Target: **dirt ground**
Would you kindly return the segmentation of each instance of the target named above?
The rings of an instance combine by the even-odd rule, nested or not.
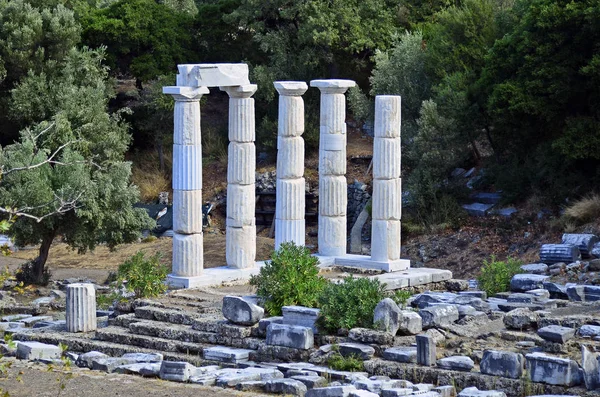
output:
[[[238,392],[234,390],[165,381],[158,379],[149,379],[131,375],[108,374],[97,371],[86,370],[75,367],[71,369],[73,376],[69,379],[63,371],[56,370],[48,371],[48,366],[17,360],[9,370],[7,378],[0,379],[0,391],[9,393],[9,397],[43,397],[70,396],[74,397],[95,396],[107,397],[112,396],[143,397],[168,397],[172,396],[185,397],[196,397],[200,396],[225,397],[263,396],[263,394]],[[61,390],[61,382],[65,387]]]

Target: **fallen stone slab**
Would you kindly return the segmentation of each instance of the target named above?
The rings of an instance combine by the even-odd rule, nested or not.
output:
[[[36,324],[40,322],[44,322],[53,321],[53,320],[52,316],[33,316],[18,320],[23,323],[25,327],[32,327]]]
[[[554,385],[573,386],[580,384],[582,381],[579,370],[578,364],[573,360],[551,356],[541,353],[531,353],[526,355],[528,377],[531,381],[545,383]]]
[[[543,283],[551,278],[549,276],[534,274],[517,274],[510,280],[510,287],[511,291],[516,292],[523,292],[535,289],[543,288]]]
[[[17,345],[16,357],[19,359],[32,360],[41,359],[39,360],[56,359],[60,359],[62,352],[59,346],[37,342],[33,341],[34,342],[18,342]]]
[[[458,397],[507,397],[505,393],[500,391],[488,391],[480,390],[475,387],[469,387],[462,390],[458,395]]]
[[[332,386],[334,387],[316,388],[307,391],[306,397],[349,397],[350,393],[358,390],[353,386]]]
[[[122,358],[134,361],[138,363],[154,363],[158,362],[163,361],[163,354],[159,353],[127,353],[121,356]]]
[[[302,306],[283,306],[282,309],[283,317],[282,324],[295,325],[312,328],[314,334],[318,334],[318,330],[316,324],[320,314],[320,309],[304,307]]]
[[[413,391],[412,387],[410,388],[401,388],[383,389],[381,392],[381,397],[399,397],[413,395]]]
[[[594,285],[585,285],[584,288],[584,292],[585,300],[586,302],[599,301],[600,299],[600,286]]]
[[[377,330],[384,331],[394,335],[396,334],[400,326],[400,321],[401,311],[397,304],[390,298],[385,298],[378,303],[374,311],[373,324]]]
[[[373,330],[365,328],[354,328],[349,331],[348,338],[354,341],[370,344],[387,345],[392,345],[394,341],[394,335],[388,332],[380,331]],[[420,317],[415,313],[414,313],[419,319],[421,321]]]
[[[591,252],[593,249],[595,244],[599,242],[599,240],[597,236],[593,234],[572,234],[566,233],[562,235],[562,244],[567,244],[574,245],[578,247],[582,257],[586,258],[591,256]]]
[[[91,369],[92,367],[93,360],[97,359],[108,358],[109,356],[103,353],[96,351],[92,351],[78,355],[77,359],[75,363],[78,367]]]
[[[281,316],[273,316],[275,317],[270,317],[261,319],[258,324],[258,329],[260,334],[264,336],[266,333],[268,326],[272,323],[279,324],[283,324],[283,317]]]
[[[570,285],[566,287],[566,293],[568,297],[569,300],[577,302],[584,302],[586,297],[585,294],[585,287],[582,285]]]
[[[532,303],[535,301],[535,297],[531,294],[523,293],[512,293],[507,297],[507,301],[510,302],[528,303]]]
[[[450,370],[463,371],[467,372],[471,371],[474,367],[474,363],[472,359],[466,356],[450,356],[437,360],[437,366],[442,369]]]
[[[195,368],[194,366],[186,362],[162,361],[160,369],[159,374],[160,379],[171,381],[184,382],[188,381]]]
[[[299,396],[303,397],[307,391],[307,386],[302,382],[298,380],[292,379],[274,379],[266,382],[265,387],[265,391],[272,393],[284,394],[289,395]]]
[[[393,389],[405,387],[406,383],[402,380],[392,380],[387,377],[383,377],[383,379],[367,379],[355,381],[353,384],[357,389],[361,390],[365,390],[373,393],[380,394],[383,389]]]
[[[437,393],[442,397],[456,397],[456,391],[455,387],[450,385],[445,385],[447,386],[441,386],[433,388],[432,391]]]
[[[9,315],[3,316],[0,318],[2,322],[15,322],[20,321],[27,318],[34,317],[30,314],[12,314],[14,315]]]
[[[452,324],[459,319],[459,315],[457,307],[451,304],[441,304],[429,307],[419,310],[418,314],[421,316],[423,329],[448,326]]]
[[[600,388],[600,366],[598,361],[599,357],[599,353],[594,353],[589,351],[586,346],[582,345],[581,347],[582,359],[582,369],[583,377],[585,385],[588,390],[594,390]]]
[[[548,265],[561,262],[570,263],[574,262],[581,259],[581,254],[579,249],[576,245],[570,244],[544,244],[540,249],[540,261]]]
[[[549,292],[550,298],[555,299],[569,300],[569,298],[567,294],[567,287],[556,283],[550,282],[549,283],[548,281],[543,283],[543,288],[547,290]]]
[[[462,207],[469,215],[473,216],[482,217],[487,215],[490,210],[494,207],[494,204],[476,203],[471,203],[473,204],[468,204],[462,205]]]
[[[274,368],[265,368],[249,367],[242,369],[228,368],[217,371],[216,385],[222,387],[234,387],[241,382],[252,381],[267,381],[275,379],[282,379],[284,376],[282,372]]]
[[[265,386],[267,382],[265,381],[247,381],[239,383],[235,386],[236,390],[246,392],[263,392],[265,388]]]
[[[110,373],[114,372],[119,366],[130,364],[135,364],[135,361],[122,358],[118,357],[108,357],[106,358],[98,358],[92,360],[92,369],[95,370]]]
[[[356,391],[350,392],[349,397],[379,397],[379,394],[375,393],[365,390],[358,390]]]
[[[258,323],[264,316],[264,309],[256,304],[252,301],[243,297],[235,296],[226,296],[223,298],[222,309],[223,316],[234,324],[245,325],[253,325]]]
[[[539,289],[536,289],[528,291],[527,291],[523,294],[526,294],[533,295],[536,299],[542,301],[550,299],[550,295],[549,291],[543,288]]]
[[[535,274],[544,275],[548,272],[548,265],[544,263],[535,263],[533,264],[529,264],[521,265],[520,268],[523,272],[531,274]]]
[[[298,349],[307,350],[313,348],[314,344],[314,336],[312,328],[299,326],[295,326],[283,324],[270,324],[267,329],[266,344],[271,345],[288,347]]]
[[[416,363],[417,359],[417,347],[393,347],[385,350],[382,357],[386,360],[394,361],[404,363]]]
[[[578,331],[579,336],[584,337],[594,337],[600,335],[600,326],[595,325],[585,324],[580,327]]]
[[[245,362],[249,360],[249,354],[254,350],[245,349],[233,348],[225,346],[214,346],[214,347],[203,348],[203,353],[204,359],[209,360],[221,362],[232,363],[238,363]]]
[[[527,308],[518,308],[507,312],[503,319],[503,322],[506,327],[510,329],[514,329],[518,330],[525,329],[529,328],[533,326],[537,323],[539,316]]]
[[[570,339],[574,338],[576,330],[572,328],[555,325],[551,325],[546,327],[540,328],[537,333],[541,337],[546,340],[553,342],[560,343],[564,343]]]
[[[422,317],[417,313],[413,311],[409,310],[401,310],[401,314],[399,320],[399,326],[398,333],[404,335],[416,335],[422,332],[423,328],[422,321],[423,323]]]
[[[289,377],[301,382],[309,389],[325,387],[328,383],[326,378],[316,375],[296,375]]]
[[[523,374],[525,364],[525,360],[522,354],[510,352],[490,350],[484,351],[482,359],[480,363],[480,370],[483,374],[506,377],[516,379],[520,379]]]
[[[359,358],[363,360],[367,360],[372,358],[375,352],[374,348],[370,346],[362,344],[354,343],[341,343],[338,345],[340,354],[345,357],[354,356]]]
[[[138,375],[146,377],[158,377],[160,372],[161,363],[156,362],[154,363],[138,363],[121,365],[115,368],[113,372],[125,374],[131,374]]]

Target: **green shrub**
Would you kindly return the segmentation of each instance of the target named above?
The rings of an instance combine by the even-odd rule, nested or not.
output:
[[[167,289],[165,282],[169,269],[167,266],[161,263],[161,255],[158,253],[146,259],[142,251],[139,251],[120,265],[118,269],[118,278],[119,282],[125,282],[127,290],[133,292],[136,298],[154,297],[164,293]]]
[[[413,294],[409,291],[405,290],[396,290],[392,296],[391,298],[395,301],[398,306],[403,309],[406,307],[406,303],[408,300],[412,295]]]
[[[292,305],[298,305],[310,307],[315,307],[317,303],[317,298],[327,283],[325,279],[319,276],[318,259],[310,254],[309,250],[302,246],[297,246],[292,242],[282,244],[279,249],[272,254],[271,260],[267,262],[258,275],[251,277],[250,284],[257,287],[256,294],[263,299],[265,308],[270,315],[280,315],[283,306]]]
[[[339,351],[336,351],[328,358],[327,363],[329,367],[335,370],[357,372],[364,371],[364,363],[362,359],[354,354],[345,357],[340,354]]]
[[[342,283],[337,284],[331,283],[326,286],[319,298],[319,305],[321,309],[320,324],[324,329],[330,332],[335,332],[341,328],[350,329],[356,327],[371,328],[373,324],[373,313],[376,306],[381,300],[387,297],[384,287],[377,279],[361,278],[356,278],[349,276],[344,279]]]
[[[481,273],[478,278],[479,288],[487,293],[488,296],[492,296],[500,292],[508,291],[510,286],[510,281],[514,275],[524,272],[519,267],[524,263],[514,258],[509,258],[505,261],[497,261],[494,255],[492,255],[489,261],[484,260],[484,264],[481,269]]]

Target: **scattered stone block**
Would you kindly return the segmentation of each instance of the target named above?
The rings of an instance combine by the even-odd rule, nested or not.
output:
[[[381,397],[399,397],[413,395],[413,391],[412,387],[410,388],[401,388],[383,389],[381,392]]]
[[[155,377],[159,376],[161,365],[161,363],[156,362],[154,363],[138,363],[121,365],[115,368],[114,372],[118,373],[127,374],[131,374],[138,375],[146,377]]]
[[[528,294],[532,295],[538,300],[545,300],[550,299],[550,294],[548,290],[541,288],[543,289],[536,289],[525,292],[524,294]]]
[[[550,282],[549,283],[548,281],[543,283],[543,288],[547,290],[548,290],[549,294],[550,294],[550,298],[555,299],[559,299],[568,300],[569,298],[567,294],[567,289],[566,287],[556,283]]]
[[[318,334],[316,323],[320,314],[320,309],[311,308],[300,306],[282,306],[283,320],[283,324],[302,326],[311,328],[315,334]]]
[[[401,315],[399,321],[399,328],[398,333],[405,335],[415,335],[422,332],[423,328],[422,321],[423,323],[422,317],[417,313],[413,311],[409,310],[402,310]]]
[[[154,363],[158,362],[163,361],[163,355],[160,353],[127,353],[123,355],[122,354],[122,358],[134,361],[137,363]]]
[[[10,315],[2,316],[1,319],[4,322],[17,322],[24,319],[28,318],[33,317],[32,315],[28,314],[13,314],[15,315]]]
[[[92,360],[92,369],[105,372],[110,373],[114,372],[119,366],[130,364],[135,364],[134,361],[122,358],[106,357],[108,358],[98,358]]]
[[[450,385],[445,385],[447,386],[441,386],[433,388],[432,391],[437,393],[442,397],[456,397],[456,391],[455,387]]]
[[[529,328],[536,324],[538,320],[538,315],[527,308],[518,308],[507,312],[503,319],[504,324],[507,328],[512,329],[520,330]]]
[[[487,299],[487,293],[484,291],[477,290],[474,290],[470,291],[462,291],[458,293],[461,296],[471,296],[482,299]]]
[[[419,365],[430,366],[434,365],[436,362],[436,346],[434,341],[432,337],[428,335],[422,334],[416,336],[417,348],[417,362]]]
[[[358,390],[350,392],[349,397],[379,397],[379,394],[375,393],[365,390]]]
[[[567,263],[571,263],[581,259],[581,254],[579,249],[576,245],[568,244],[543,244],[540,250],[540,261],[546,264],[551,264],[563,262]]]
[[[319,388],[315,388],[307,391],[306,397],[349,397],[350,393],[358,390],[353,386],[329,386],[331,387]]]
[[[462,205],[462,208],[465,209],[468,214],[472,216],[476,216],[481,217],[486,216],[489,211],[494,205],[495,204],[475,203],[470,203],[472,204],[468,204]]]
[[[468,290],[469,286],[469,284],[467,280],[451,279],[452,280],[447,280],[445,283],[446,289],[450,291],[464,291]]]
[[[389,345],[393,344],[394,337],[390,332],[377,331],[369,329],[363,328],[354,328],[349,331],[348,336],[351,340],[368,344]],[[418,316],[420,322],[420,317]]]
[[[478,311],[473,307],[468,305],[458,305],[457,307],[459,314],[459,318],[464,318],[465,316],[469,316],[473,315],[473,314]]]
[[[373,393],[380,394],[383,389],[392,389],[399,388],[405,386],[404,382],[400,380],[392,380],[387,377],[372,377],[369,379],[359,380],[354,382],[354,386],[360,390],[365,390]]]
[[[271,345],[288,347],[298,349],[307,350],[313,348],[314,344],[314,336],[312,328],[299,326],[295,326],[283,324],[270,324],[267,329],[266,344]]]
[[[549,325],[551,326],[544,327],[538,330],[538,335],[546,340],[553,342],[560,343],[564,343],[571,339],[575,336],[575,329],[560,326],[556,325]]]
[[[388,332],[395,336],[400,326],[400,321],[401,311],[397,304],[390,298],[386,298],[378,303],[374,311],[373,323],[378,330]]]
[[[580,327],[578,331],[579,336],[584,337],[594,337],[600,335],[600,326],[594,325],[585,324]]]
[[[291,379],[274,379],[266,382],[265,387],[265,391],[272,393],[276,393],[290,395],[299,396],[303,397],[307,391],[307,386],[299,380]]]
[[[593,234],[573,234],[565,233],[562,237],[562,244],[574,245],[578,247],[582,257],[586,258],[591,256],[591,252],[593,249],[595,244],[599,242],[599,240],[597,236]]]
[[[566,292],[569,300],[574,301],[581,302],[585,301],[585,287],[582,285],[571,285],[566,287]]]
[[[223,298],[222,309],[223,316],[234,324],[245,325],[253,325],[258,323],[264,316],[264,309],[257,305],[249,299],[245,299],[244,297],[234,296],[226,296]]]
[[[233,348],[224,346],[216,346],[212,347],[204,348],[203,353],[204,359],[209,360],[221,362],[234,363],[238,363],[245,362],[249,360],[249,355],[253,350]]]
[[[417,359],[417,347],[393,347],[385,350],[383,354],[383,358],[387,360],[399,362],[404,363],[416,363]]]
[[[54,345],[41,343],[34,341],[32,342],[18,342],[17,345],[16,357],[19,359],[32,360],[41,359],[39,360],[56,359],[60,359],[62,352],[60,347]]]
[[[86,353],[80,354],[75,362],[75,364],[79,367],[87,368],[91,369],[92,367],[93,360],[98,359],[108,358],[109,356],[103,353],[96,351],[91,351]]]
[[[588,390],[594,390],[600,388],[600,366],[598,360],[599,356],[598,353],[593,353],[589,351],[586,346],[581,345],[582,359],[582,367],[583,377],[585,385]]]
[[[585,300],[586,302],[599,301],[600,299],[600,286],[594,285],[585,285],[584,288]]]
[[[316,375],[296,375],[289,378],[297,380],[301,382],[309,389],[324,387],[328,384],[326,378]]]
[[[19,320],[25,327],[32,327],[36,324],[42,322],[44,322],[53,321],[53,320],[52,316],[33,316],[31,317],[30,317]]]
[[[545,383],[554,385],[573,386],[580,384],[582,380],[579,371],[579,367],[575,361],[568,359],[550,356],[542,353],[532,353],[526,355],[528,376],[531,381]]]
[[[223,369],[217,372],[217,378],[215,384],[221,387],[234,387],[241,382],[252,381],[267,381],[275,379],[282,379],[284,374],[274,368],[265,368],[249,367],[242,369],[237,369],[231,368]]]
[[[457,307],[455,305],[447,304],[442,304],[433,306],[422,309],[418,313],[422,320],[423,329],[428,329],[428,328],[449,326],[459,319],[459,315]]]
[[[544,263],[537,263],[533,264],[527,264],[520,266],[521,270],[526,273],[532,274],[545,275],[548,271],[548,265]]]
[[[500,391],[487,391],[479,390],[475,387],[469,387],[462,390],[458,395],[458,397],[507,397],[505,393]]]
[[[511,291],[518,292],[523,292],[535,289],[543,288],[543,283],[549,280],[549,276],[534,274],[516,274],[511,280],[510,285]]]
[[[273,323],[276,324],[283,324],[283,317],[281,316],[273,316],[275,317],[270,317],[261,319],[258,324],[258,328],[259,332],[263,335],[266,335],[266,332],[269,325]]]
[[[444,358],[437,360],[437,366],[440,368],[450,370],[470,372],[473,368],[475,364],[472,359],[466,356],[452,356]]]
[[[508,302],[529,303],[530,303],[534,302],[535,298],[533,295],[525,293],[513,293],[508,296],[507,299]]]
[[[341,343],[337,346],[339,346],[339,351],[342,356],[347,357],[351,356],[355,356],[363,360],[368,360],[372,358],[375,352],[374,348],[370,346],[362,344],[354,343]]]
[[[516,379],[520,379],[523,374],[525,361],[524,356],[518,353],[490,350],[484,351],[482,359],[480,363],[480,370],[483,374],[506,377]]]

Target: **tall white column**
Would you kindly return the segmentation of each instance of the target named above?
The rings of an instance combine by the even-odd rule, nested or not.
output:
[[[66,327],[68,332],[86,332],[95,331],[97,327],[96,308],[96,302],[95,289],[93,284],[85,283],[67,284],[66,293]]]
[[[257,87],[254,83],[240,86],[220,87],[229,94],[229,133],[227,189],[226,247],[226,262],[229,267],[236,268],[249,268],[254,267],[256,254],[255,193],[255,179],[256,163],[255,140],[255,122],[254,99],[250,97],[256,92]]]
[[[347,203],[346,154],[345,93],[349,87],[355,87],[355,82],[350,80],[312,80],[309,86],[319,88],[321,92],[320,119],[319,168],[319,213],[318,246],[319,254],[326,256],[346,256],[347,238]]]
[[[279,100],[277,174],[275,229],[275,251],[284,242],[293,242],[299,246],[305,246],[305,191],[304,166],[304,141],[302,137],[304,130],[304,103],[301,96],[307,91],[308,87],[305,82],[287,81],[274,82],[275,87],[280,95]]]
[[[401,242],[401,209],[402,201],[401,178],[401,96],[376,96],[375,103],[374,143],[373,160],[372,230],[371,256],[374,261],[395,261],[400,258]]]
[[[186,288],[194,286],[194,281],[198,281],[203,269],[202,199],[202,156],[200,114],[200,102],[202,95],[210,93],[207,87],[184,87],[187,70],[181,70],[188,65],[180,65],[180,74],[177,82],[179,86],[163,88],[163,93],[172,95],[175,99],[174,118],[173,175],[172,185],[173,189],[173,251],[172,272],[168,277],[167,282],[173,286]]]

